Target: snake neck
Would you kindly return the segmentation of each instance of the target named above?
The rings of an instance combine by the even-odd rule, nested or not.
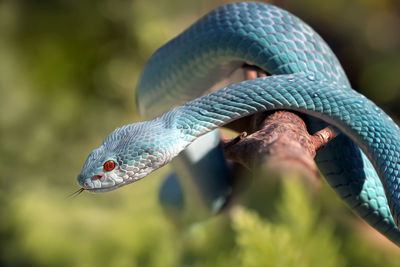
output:
[[[199,137],[219,127],[221,127],[233,121],[253,114],[259,112],[277,109],[298,109],[296,100],[290,101],[286,99],[289,97],[279,94],[280,88],[283,88],[289,84],[294,84],[294,81],[300,78],[303,81],[314,82],[316,78],[314,72],[307,75],[301,74],[279,75],[245,81],[240,83],[234,84],[214,92],[210,93],[185,104],[171,111],[164,114],[160,119],[166,122],[166,128],[175,129],[179,131],[179,138],[184,145],[183,149]],[[276,95],[272,95],[271,90],[276,91]]]

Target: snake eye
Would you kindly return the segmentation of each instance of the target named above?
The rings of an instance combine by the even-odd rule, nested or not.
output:
[[[112,171],[115,167],[115,162],[111,160],[106,161],[103,165],[103,170],[106,172]]]

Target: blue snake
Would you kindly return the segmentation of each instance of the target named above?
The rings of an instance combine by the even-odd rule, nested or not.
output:
[[[338,195],[363,219],[396,244],[400,245],[399,219],[400,213],[400,130],[393,120],[371,101],[352,89],[344,71],[336,57],[328,46],[314,30],[300,19],[286,11],[274,6],[255,2],[241,2],[223,6],[214,10],[155,52],[148,62],[140,79],[137,90],[138,107],[140,112],[147,121],[126,125],[113,131],[100,146],[90,153],[78,177],[78,182],[84,190],[92,192],[106,192],[137,181],[166,164],[201,136],[230,122],[261,111],[282,110],[291,110],[303,113],[312,118],[310,127],[321,127],[321,121],[339,128],[340,134],[318,153],[315,160],[321,172]],[[272,75],[246,81],[235,73],[246,63],[256,66]]]

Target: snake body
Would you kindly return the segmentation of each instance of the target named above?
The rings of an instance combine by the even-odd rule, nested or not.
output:
[[[316,163],[328,182],[343,200],[371,225],[395,243],[400,245],[400,233],[397,226],[400,213],[400,130],[393,120],[371,101],[353,90],[339,62],[329,47],[313,29],[292,14],[274,6],[256,2],[243,2],[223,6],[209,13],[181,34],[156,51],[144,69],[137,90],[138,107],[144,118],[153,120],[123,126],[117,129],[106,138],[101,146],[90,153],[78,178],[79,184],[88,191],[97,192],[109,191],[139,180],[170,161],[199,137],[234,120],[262,111],[287,109],[305,113],[311,117],[311,127],[320,127],[319,120],[337,127],[342,133],[317,154]],[[241,82],[242,77],[235,76],[235,71],[247,62],[269,72],[272,76]],[[227,84],[238,81],[214,92],[215,87]],[[230,77],[229,82],[222,77]]]

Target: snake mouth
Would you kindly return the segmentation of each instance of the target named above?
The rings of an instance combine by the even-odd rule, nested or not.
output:
[[[96,174],[86,179],[85,180],[82,186],[84,189],[89,191],[93,189],[101,188],[104,180],[104,174]]]
[[[82,188],[87,191],[96,193],[99,192],[105,192],[110,191],[116,188],[115,186],[115,182],[111,180],[107,179],[103,173],[99,173],[94,175],[89,178],[85,179],[84,183],[82,184]]]
[[[84,188],[84,190],[85,190],[92,193],[102,193],[111,191],[117,188],[117,186],[112,186],[114,187],[97,188]]]
[[[102,193],[111,191],[116,189],[124,185],[126,183],[122,182],[118,183],[113,179],[104,175],[104,173],[99,173],[85,179],[81,186],[84,190],[93,193]]]
[[[92,193],[103,193],[115,190],[116,189],[126,184],[123,183],[119,183],[121,184],[117,184],[106,187],[94,188],[87,188],[83,187],[84,189],[85,190]]]

